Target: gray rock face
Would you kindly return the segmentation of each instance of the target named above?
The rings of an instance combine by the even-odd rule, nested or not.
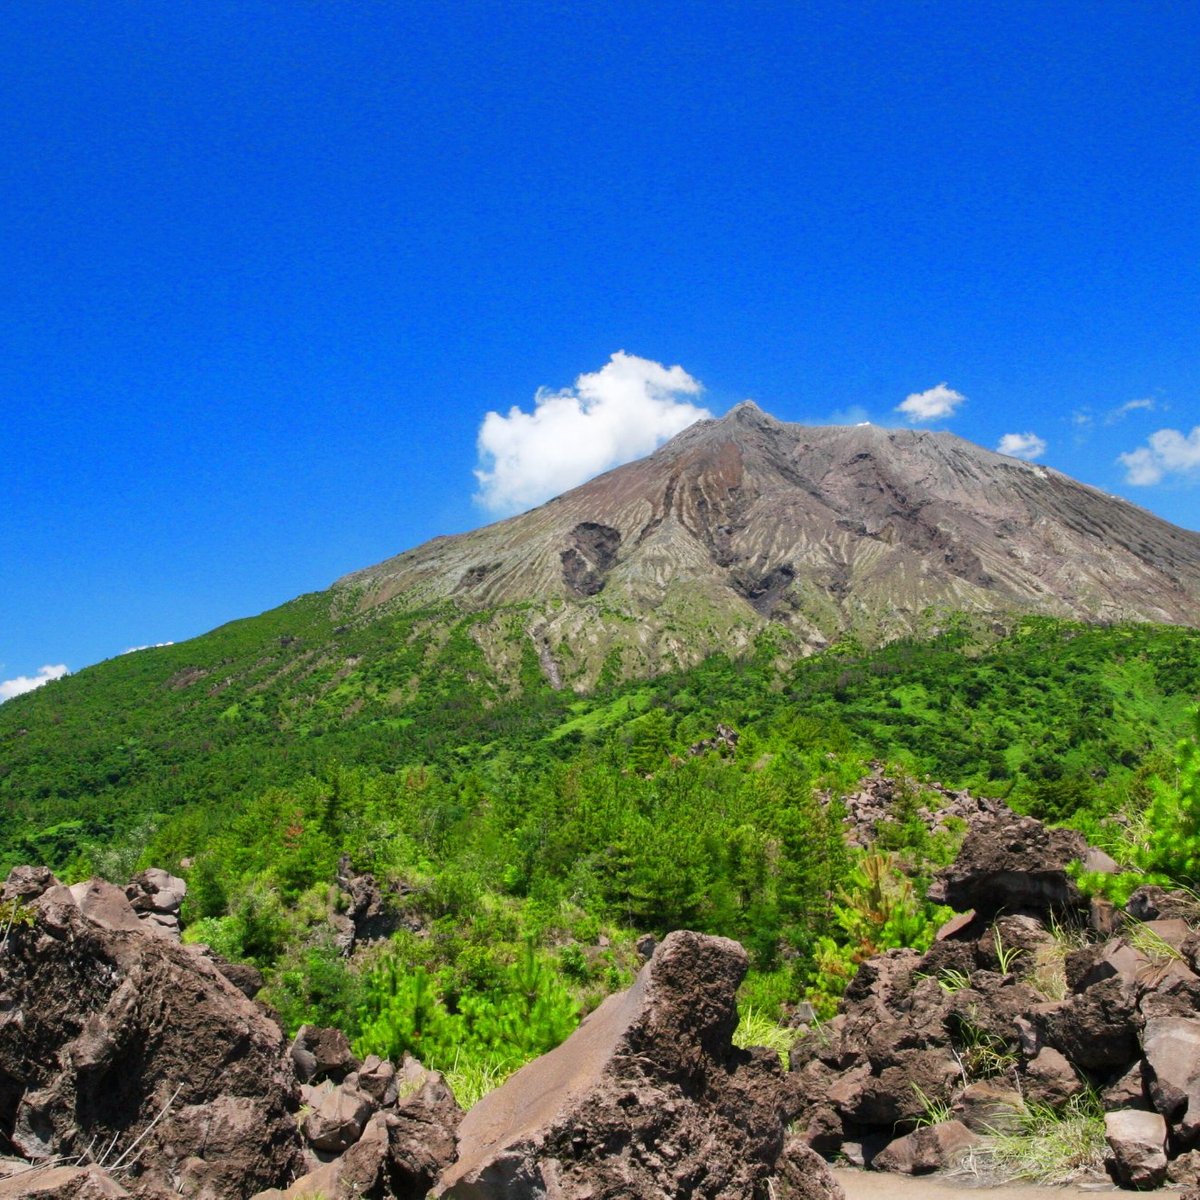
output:
[[[1200,537],[1046,468],[989,452],[946,433],[862,427],[807,427],[778,422],[751,404],[741,404],[721,420],[694,424],[648,458],[607,473],[530,512],[460,536],[439,538],[338,582],[361,593],[358,611],[448,602],[467,610],[521,604],[546,677],[588,687],[595,682],[609,648],[620,644],[640,672],[696,661],[715,650],[746,644],[766,622],[783,622],[812,647],[824,645],[846,629],[885,639],[918,629],[925,610],[965,610],[1000,615],[1029,611],[1094,620],[1133,619],[1200,624]],[[500,626],[473,632],[500,665]],[[569,664],[558,648],[568,640],[573,650]]]
[[[668,1200],[672,1198],[765,1200],[783,1168],[784,1122],[779,1103],[781,1074],[777,1058],[765,1051],[739,1051],[730,1044],[736,1022],[735,993],[748,964],[744,949],[728,940],[677,931],[663,941],[628,992],[608,998],[563,1045],[522,1069],[501,1088],[485,1097],[466,1115],[459,1134],[459,1159],[443,1176],[435,1195],[461,1200],[585,1200]],[[825,1187],[824,1171],[812,1161],[806,1168]]]
[[[125,893],[138,917],[177,940],[180,934],[179,913],[187,890],[185,881],[159,868],[150,868],[135,876],[125,888]]]

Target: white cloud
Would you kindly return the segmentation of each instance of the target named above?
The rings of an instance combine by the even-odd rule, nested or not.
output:
[[[46,665],[40,668],[35,677],[19,676],[13,679],[0,682],[0,703],[22,694],[29,692],[53,680],[61,678],[69,673],[68,668],[64,665]]]
[[[583,482],[602,471],[643,456],[696,421],[712,414],[683,398],[700,394],[702,385],[679,366],[667,366],[620,351],[600,371],[579,375],[573,387],[559,391],[538,390],[531,414],[514,405],[506,415],[488,411],[476,440],[481,466],[474,472],[480,485],[475,500],[493,512],[515,512],[529,508]]]
[[[920,423],[935,420],[952,415],[960,404],[967,398],[944,382],[925,391],[908,395],[906,399],[896,407],[896,411],[903,413],[911,423]]]
[[[1032,461],[1044,455],[1047,449],[1047,441],[1034,433],[1008,433],[1002,436],[996,448],[998,453],[1012,457]]]
[[[1125,467],[1127,483],[1137,486],[1149,486],[1159,483],[1167,474],[1176,474],[1188,478],[1200,478],[1200,424],[1187,435],[1175,429],[1162,429],[1150,435],[1146,445],[1118,456],[1118,461]]]
[[[1158,403],[1152,398],[1142,398],[1129,401],[1108,411],[1105,415],[1105,423],[1109,425],[1118,423],[1131,413],[1138,411],[1154,412],[1158,410]]]
[[[159,648],[173,645],[174,641],[168,641],[159,643],[147,644],[130,647],[122,651],[121,656],[152,648]]]

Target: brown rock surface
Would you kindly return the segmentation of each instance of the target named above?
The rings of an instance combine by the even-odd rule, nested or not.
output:
[[[958,1120],[949,1120],[925,1127],[891,1141],[870,1163],[873,1169],[912,1175],[927,1174],[948,1168],[980,1142],[980,1136]]]
[[[992,915],[1001,911],[1042,913],[1077,908],[1083,903],[1081,895],[1067,874],[1067,866],[1086,852],[1088,846],[1080,834],[1067,830],[1051,830],[1037,820],[1002,810],[991,820],[982,820],[970,829],[955,863],[940,872],[929,890],[929,897],[960,911],[971,909],[982,915]]]
[[[1159,1113],[1142,1110],[1118,1110],[1105,1115],[1105,1134],[1112,1156],[1112,1169],[1115,1177],[1122,1186],[1143,1190],[1159,1187],[1166,1180],[1168,1163],[1166,1151],[1167,1131],[1166,1122]]]
[[[352,1053],[348,1040],[344,1032],[336,1028],[302,1025],[298,1031],[290,1049],[293,1065],[298,1079],[303,1083],[315,1082],[327,1078],[340,1082],[350,1073],[358,1068],[359,1063]]]
[[[22,1197],[31,1200],[118,1200],[129,1197],[130,1193],[97,1166],[86,1167],[72,1166],[60,1166],[37,1168],[0,1180],[0,1200],[17,1200]]]
[[[153,931],[136,917],[123,891],[95,880],[79,888],[79,901],[51,878],[41,878],[36,896],[29,875],[17,875],[14,888],[34,910],[34,925],[13,927],[0,950],[0,1125],[23,1155],[35,1159],[86,1154],[90,1146],[111,1147],[105,1162],[123,1167],[120,1182],[135,1196],[170,1194],[230,1200],[289,1177],[300,1156],[294,1119],[295,1089],[279,1028],[202,957]]]
[[[1147,1091],[1155,1109],[1190,1140],[1200,1133],[1200,1020],[1166,1015],[1146,1021],[1143,1040],[1146,1069]]]
[[[340,1153],[357,1142],[376,1107],[372,1099],[356,1089],[343,1084],[326,1091],[317,1106],[305,1116],[302,1125],[302,1132],[307,1141],[318,1150],[329,1153]]]
[[[748,964],[744,949],[727,939],[676,931],[664,940],[629,991],[608,998],[563,1045],[522,1069],[508,1083],[479,1102],[464,1119],[459,1136],[459,1161],[445,1173],[435,1194],[459,1200],[518,1200],[546,1195],[568,1200],[667,1200],[678,1197],[766,1200],[771,1182],[783,1168],[784,1118],[779,1106],[781,1075],[777,1058],[766,1051],[739,1051],[730,1044],[737,1018],[734,995]],[[811,1169],[824,1186],[823,1169]]]
[[[1024,1081],[1025,1090],[1032,1100],[1058,1108],[1085,1090],[1085,1085],[1065,1056],[1049,1045],[1040,1049],[1036,1056],[1026,1063]]]
[[[367,1123],[361,1137],[339,1157],[312,1170],[284,1190],[270,1189],[255,1196],[253,1200],[298,1200],[320,1197],[324,1200],[358,1200],[363,1197],[393,1200],[424,1200],[441,1172],[455,1159],[455,1137],[462,1114],[439,1073],[425,1071],[410,1058],[405,1061],[408,1086],[393,1111],[375,1113]]]

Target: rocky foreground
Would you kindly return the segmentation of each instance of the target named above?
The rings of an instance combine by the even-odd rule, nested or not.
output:
[[[356,1061],[341,1032],[304,1027],[290,1047],[269,1013],[250,998],[254,980],[196,947],[179,945],[171,919],[180,883],[157,871],[124,890],[98,880],[68,889],[42,868],[19,868],[5,884],[0,969],[0,1130],[14,1155],[0,1164],[0,1197],[112,1197],[285,1200],[303,1197],[423,1200],[428,1194],[464,1200],[551,1197],[609,1200],[672,1196],[833,1200],[841,1194],[819,1157],[800,1140],[787,1138],[786,1079],[775,1054],[734,1049],[735,993],[748,965],[745,951],[733,941],[684,932],[672,933],[658,947],[630,990],[607,999],[563,1046],[527,1067],[464,1116],[441,1077],[414,1062]]]
[[[958,911],[929,952],[893,951],[864,961],[835,1019],[800,1036],[786,1073],[772,1052],[734,1048],[735,995],[748,961],[737,943],[689,932],[673,932],[659,945],[630,990],[608,998],[562,1046],[530,1064],[464,1115],[442,1077],[414,1062],[357,1061],[339,1030],[304,1027],[289,1046],[270,1011],[254,1001],[258,974],[177,940],[182,883],[161,871],[144,872],[124,890],[96,879],[67,889],[43,868],[17,868],[0,892],[0,1138],[0,1200],[10,1197],[281,1200],[371,1198],[474,1200],[836,1200],[842,1193],[819,1156],[840,1157],[886,1171],[923,1175],[986,1154],[997,1133],[1020,1131],[1032,1109],[1060,1110],[1087,1097],[1105,1111],[1108,1173],[1125,1188],[1200,1185],[1200,936],[1194,897],[1143,887],[1123,912],[1080,897],[1067,868],[1074,859],[1112,867],[1078,837],[990,805],[979,811],[957,861],[937,878],[933,892]]]
[[[936,1171],[977,1152],[985,1159],[992,1134],[1024,1131],[1030,1109],[1057,1110],[1086,1099],[1104,1109],[1108,1172],[1121,1186],[1147,1190],[1167,1182],[1194,1187],[1200,1180],[1200,937],[1195,925],[1200,905],[1193,896],[1147,886],[1135,892],[1124,912],[1080,896],[1066,868],[1077,859],[1098,870],[1116,866],[1074,834],[1001,810],[973,826],[956,861],[936,879],[930,895],[958,910],[927,954],[898,949],[865,961],[848,989],[837,1017],[799,1042],[792,1056],[795,1113],[807,1142],[827,1157],[839,1155],[881,1170],[918,1174]]]

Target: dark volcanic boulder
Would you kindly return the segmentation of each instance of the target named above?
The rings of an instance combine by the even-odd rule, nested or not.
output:
[[[1044,912],[1080,907],[1083,899],[1066,872],[1067,865],[1086,854],[1087,846],[1082,836],[1074,831],[1049,829],[1039,821],[1003,810],[991,820],[982,821],[970,830],[955,862],[940,872],[929,892],[929,897],[962,912],[973,908],[979,916],[991,916],[1003,910],[1011,912]]]
[[[407,1056],[402,1071],[405,1085],[399,1098],[392,1092],[388,1111],[376,1112],[366,1124],[361,1136],[344,1154],[315,1168],[285,1190],[271,1189],[258,1194],[252,1200],[311,1200],[319,1195],[324,1200],[424,1200],[443,1169],[455,1159],[455,1136],[462,1114],[440,1074],[426,1070]]]
[[[770,1193],[800,1197],[836,1196],[835,1186],[814,1158],[800,1168],[784,1158],[785,1126],[780,1102],[781,1072],[777,1058],[765,1050],[741,1051],[730,1044],[737,1018],[734,997],[747,966],[746,952],[734,941],[678,931],[665,938],[630,990],[607,999],[562,1046],[532,1063],[478,1103],[463,1120],[458,1143],[459,1159],[443,1176],[436,1194],[458,1200],[520,1200],[551,1196],[564,1200],[671,1200],[676,1197],[766,1200]]]
[[[303,1024],[297,1032],[290,1051],[294,1070],[299,1080],[305,1084],[329,1078],[339,1082],[360,1066],[352,1052],[345,1032],[335,1028]]]
[[[1034,1018],[1044,1044],[1058,1049],[1073,1065],[1092,1071],[1108,1071],[1129,1066],[1139,1055],[1138,1026],[1135,992],[1120,976],[1113,976],[1094,984],[1085,991],[1070,996],[1060,1004],[1040,1006]]]
[[[16,872],[4,898],[20,895],[33,923],[15,922],[0,944],[0,1135],[33,1161],[106,1152],[103,1162],[132,1195],[236,1198],[287,1179],[300,1162],[300,1143],[293,1114],[298,1100],[280,1029],[203,957],[139,920],[123,891],[97,880],[71,890],[27,872]]]

